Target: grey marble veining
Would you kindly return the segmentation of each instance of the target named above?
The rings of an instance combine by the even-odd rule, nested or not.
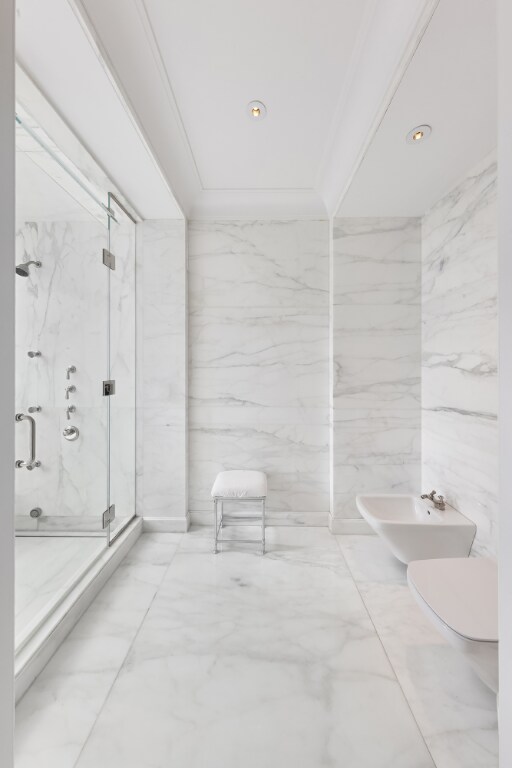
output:
[[[498,471],[497,378],[497,215],[496,208],[497,178],[495,157],[491,155],[474,168],[460,184],[438,202],[423,219],[422,394],[423,416],[422,422],[423,486],[441,489],[451,504],[477,523],[476,550],[493,554],[497,552],[497,475]]]
[[[269,554],[263,558],[249,545],[226,546],[220,555],[212,555],[210,530],[201,529],[172,541],[145,535],[18,706],[16,768],[142,768],[169,765],[216,768],[254,767],[342,768],[434,768],[434,764],[336,542],[325,528],[279,528],[268,530]]]
[[[420,299],[421,277],[420,221],[416,219],[335,219],[333,232],[332,389],[333,516],[343,518],[359,517],[355,504],[355,494],[362,492],[409,492],[418,490],[420,477]]]
[[[272,517],[301,523],[315,516],[319,524],[326,524],[329,507],[329,431],[328,422],[329,328],[329,265],[328,224],[324,221],[190,222],[189,227],[189,430],[190,446],[189,477],[189,507],[192,512],[211,511],[210,490],[218,470],[237,468],[261,469],[269,474],[268,512]]]

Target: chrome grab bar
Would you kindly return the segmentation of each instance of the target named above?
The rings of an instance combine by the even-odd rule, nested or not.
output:
[[[15,422],[19,422],[26,420],[30,422],[30,457],[29,461],[17,460],[15,464],[16,468],[21,468],[25,467],[29,470],[32,470],[37,467],[41,467],[41,462],[36,459],[36,425],[35,420],[32,416],[21,413],[15,415]]]

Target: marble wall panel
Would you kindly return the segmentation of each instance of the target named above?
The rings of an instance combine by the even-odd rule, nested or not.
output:
[[[108,429],[107,404],[101,394],[101,383],[108,373],[108,272],[102,262],[102,249],[108,246],[108,231],[97,220],[76,222],[27,222],[19,225],[16,240],[16,263],[33,259],[42,261],[41,268],[31,267],[29,278],[16,276],[16,411],[26,413],[31,406],[41,406],[41,412],[33,414],[37,424],[37,457],[43,465],[31,472],[24,469],[16,470],[16,520],[19,528],[48,527],[101,530],[101,516],[107,505]],[[30,427],[27,422],[16,423],[16,458],[27,459]],[[71,423],[80,429],[80,438],[74,442],[67,442],[61,433]],[[44,515],[36,522],[29,517],[30,508],[41,507]],[[77,408],[69,421],[66,417],[66,407],[71,404]],[[66,401],[65,390],[71,383],[77,390]],[[41,357],[28,358],[27,351],[41,351]],[[66,368],[76,365],[76,372],[67,379]]]
[[[137,406],[137,509],[146,519],[157,520],[165,529],[185,530],[188,525],[187,488],[187,257],[185,221],[181,220],[144,221],[138,227],[137,267],[138,373]]]
[[[420,312],[421,264],[420,223],[418,219],[361,219],[335,219],[333,231],[332,338],[333,360],[332,389],[332,515],[334,519],[359,517],[355,503],[355,495],[364,492],[418,492],[420,480]]]
[[[426,214],[423,220],[422,335],[422,393],[423,413],[422,424],[423,486],[443,492],[449,502],[477,524],[476,550],[493,554],[497,552],[498,431],[497,334],[497,171],[495,157],[491,156],[482,161]]]
[[[329,230],[327,221],[232,221],[228,222],[190,222],[189,227],[189,409],[190,445],[189,506],[192,513],[211,512],[210,490],[217,472],[227,469],[261,469],[269,475],[268,511],[270,518],[283,523],[326,525],[329,508],[329,429],[328,425],[329,335]]]

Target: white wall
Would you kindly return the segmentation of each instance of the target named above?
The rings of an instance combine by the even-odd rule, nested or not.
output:
[[[477,523],[476,551],[483,553],[497,554],[498,466],[498,429],[497,418],[498,382],[497,359],[498,331],[497,304],[497,176],[495,155],[482,161],[423,217],[422,228],[422,487],[427,490],[434,488],[445,495],[447,501]]]
[[[499,409],[500,431],[500,486],[499,490],[500,512],[499,516],[500,624],[500,688],[499,715],[501,726],[500,731],[500,764],[503,768],[512,765],[512,729],[508,726],[512,721],[512,555],[512,418],[512,189],[512,144],[510,140],[510,128],[512,120],[512,48],[510,41],[512,26],[512,5],[509,0],[498,0],[498,20],[499,40],[498,63],[499,87],[498,145],[499,255],[500,398]]]
[[[189,505],[193,518],[211,521],[210,491],[217,472],[227,468],[261,469],[269,474],[268,513],[273,522],[326,525],[329,511],[329,430],[328,426],[329,316],[329,226],[327,221],[228,221],[189,223],[189,396],[190,456]]]
[[[416,219],[355,218],[334,220],[332,307],[333,359],[332,428],[333,468],[333,507],[331,529],[338,532],[349,530],[347,521],[359,517],[355,503],[355,494],[366,492],[418,492],[420,480],[420,221]]]
[[[14,276],[13,264],[15,219],[14,192],[15,188],[14,165],[14,2],[4,0],[0,5],[0,178],[2,182],[2,203],[0,207],[0,254],[2,278],[0,282],[0,342],[2,361],[2,374],[0,378],[0,487],[2,491],[0,510],[0,754],[0,764],[4,768],[11,768],[13,764],[14,682],[14,478],[13,466],[14,446]]]
[[[184,220],[146,221],[138,225],[137,256],[137,289],[138,379],[137,396],[138,410],[137,433],[137,500],[138,514],[144,515],[146,529],[176,531],[186,530],[188,526],[187,503],[187,268],[186,228]]]

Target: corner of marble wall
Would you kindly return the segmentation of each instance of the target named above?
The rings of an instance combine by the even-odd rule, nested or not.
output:
[[[498,283],[497,246],[497,175],[496,154],[492,153],[470,169],[464,178],[435,204],[422,221],[422,475],[424,487],[434,487],[444,494],[449,503],[476,523],[477,529],[474,551],[496,555],[498,539],[498,329],[497,304]]]
[[[188,519],[187,506],[188,437],[187,430],[187,380],[188,360],[187,337],[187,231],[185,219],[144,221],[138,225],[137,240],[137,504],[138,514],[148,518],[167,519],[170,529]]]

